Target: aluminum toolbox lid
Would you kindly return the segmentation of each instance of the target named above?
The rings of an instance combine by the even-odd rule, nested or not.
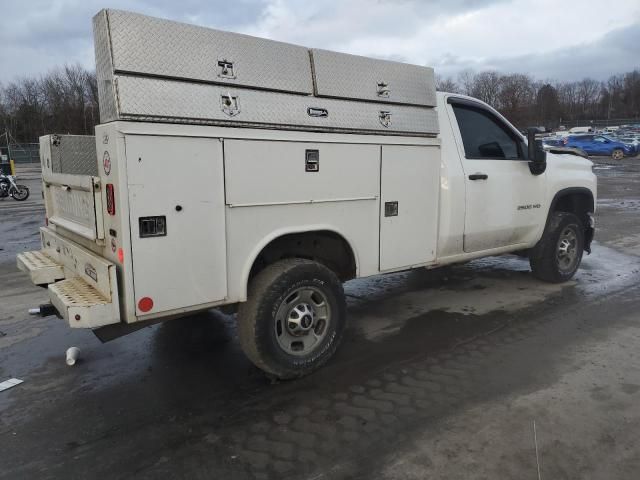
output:
[[[124,73],[136,75],[170,78],[304,94],[312,94],[312,82],[309,53],[305,47],[240,34],[221,31],[118,10],[107,9],[98,13],[94,19],[96,46],[96,51],[105,49],[97,42],[108,42],[112,63],[112,74]],[[107,35],[97,30],[101,28],[108,28]],[[101,15],[106,17],[106,22],[99,19]]]
[[[388,135],[434,136],[439,132],[436,109],[412,105],[384,104],[341,99],[323,98],[260,90],[233,88],[217,85],[124,75],[116,78],[119,101],[119,120],[148,121],[294,130],[341,132],[353,132]],[[230,98],[232,102],[229,107],[225,101]]]
[[[314,71],[315,87],[315,95],[320,96],[380,102],[406,104],[431,107],[436,106],[436,93],[434,75],[432,68],[329,51],[318,49],[312,49],[312,62]]]

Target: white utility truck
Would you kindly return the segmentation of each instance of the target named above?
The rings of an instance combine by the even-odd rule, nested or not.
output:
[[[94,137],[51,135],[41,137],[41,157],[47,222],[41,230],[42,250],[19,254],[17,263],[37,285],[47,286],[51,301],[40,313],[56,312],[74,328],[90,328],[105,341],[150,324],[221,306],[237,311],[238,335],[245,353],[260,368],[282,379],[305,375],[326,362],[335,352],[345,329],[346,315],[342,283],[350,279],[415,268],[433,268],[485,256],[514,252],[529,257],[534,275],[546,281],[561,282],[572,278],[593,237],[596,182],[590,161],[571,149],[543,151],[491,107],[470,97],[435,92],[433,69],[314,49],[168,21],[116,10],[103,10],[93,19],[101,120]]]

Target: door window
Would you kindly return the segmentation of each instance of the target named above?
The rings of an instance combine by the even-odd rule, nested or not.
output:
[[[466,159],[511,159],[515,160],[523,158],[522,142],[498,119],[490,113],[478,108],[458,105],[453,105],[454,110],[462,138]]]

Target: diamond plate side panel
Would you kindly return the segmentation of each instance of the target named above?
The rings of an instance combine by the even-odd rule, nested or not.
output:
[[[408,104],[426,106],[436,106],[436,93],[434,75],[432,68],[322,50],[312,49],[313,68],[315,77],[316,95],[330,97],[355,99],[382,102]],[[387,96],[378,95],[379,84],[385,84],[388,91]]]
[[[93,198],[93,194],[79,190],[66,190],[52,187],[52,193],[53,211],[56,216],[80,225],[90,230],[95,228],[95,218]]]
[[[337,131],[383,134],[435,135],[439,132],[436,111],[431,108],[402,105],[389,105],[296,95],[274,92],[232,88],[222,86],[190,83],[158,79],[122,76],[117,78],[121,119],[221,125],[324,131]],[[229,95],[237,101],[240,110],[233,117],[223,113],[222,100]],[[327,110],[327,117],[313,117],[308,114],[308,108]],[[389,113],[390,123],[385,127],[379,118],[381,110]]]
[[[55,147],[52,143],[51,148],[51,171],[54,173],[62,173],[62,169],[61,164],[62,166],[61,155],[61,149]]]
[[[135,74],[208,82],[306,94],[312,94],[312,81],[309,51],[303,47],[246,35],[221,31],[117,10],[108,10],[108,22],[110,33],[114,71]],[[233,63],[232,74],[228,77],[220,76],[221,67],[217,63],[223,60]]]
[[[51,154],[52,162],[52,171],[55,173],[98,176],[98,168],[95,138],[94,136],[64,135],[52,136]]]
[[[107,11],[103,10],[93,17],[94,44],[96,67],[96,74],[98,94],[100,119],[101,123],[117,120],[118,116],[116,101],[115,88],[113,81],[113,69],[108,24]]]

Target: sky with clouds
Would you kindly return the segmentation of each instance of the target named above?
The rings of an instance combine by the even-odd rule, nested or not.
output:
[[[91,18],[101,7],[117,8],[225,30],[240,32],[308,46],[432,66],[442,77],[453,76],[465,69],[528,73],[538,79],[577,80],[587,76],[603,80],[614,74],[640,68],[640,0],[587,1],[583,0],[158,0],[112,0],[108,2],[89,0],[0,0],[0,82],[6,83],[20,76],[38,75],[66,63],[78,63],[90,69],[94,66]]]

